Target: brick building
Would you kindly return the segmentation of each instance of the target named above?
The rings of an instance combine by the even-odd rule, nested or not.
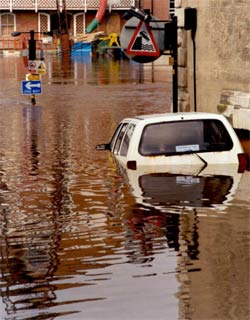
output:
[[[170,2],[173,8],[173,0],[168,0],[164,1],[158,0],[146,0],[142,1],[134,0],[0,0],[0,49],[20,49],[24,35],[14,39],[10,36],[13,31],[27,32],[33,29],[36,33],[36,38],[42,39],[46,42],[46,38],[43,33],[49,31],[53,31],[54,37],[66,29],[70,37],[75,37],[79,34],[83,34],[90,23],[94,20],[99,9],[104,6],[105,13],[102,20],[95,30],[96,31],[100,30],[107,34],[114,32],[119,34],[125,21],[122,18],[123,14],[132,6],[150,9],[152,14],[162,19],[168,18]]]

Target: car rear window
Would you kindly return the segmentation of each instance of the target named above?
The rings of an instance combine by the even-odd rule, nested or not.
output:
[[[198,120],[167,122],[152,124],[148,125],[144,128],[139,146],[139,153],[145,156],[158,155],[174,155],[186,153],[201,152],[206,152],[227,151],[233,148],[233,143],[226,129],[221,121],[215,119],[213,120],[209,119],[207,120]]]

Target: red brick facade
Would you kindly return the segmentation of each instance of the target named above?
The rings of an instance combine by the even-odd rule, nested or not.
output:
[[[29,38],[29,34],[22,34],[21,36],[14,38],[10,35],[12,31],[28,32],[33,29],[36,32],[40,32],[35,34],[36,39],[43,37],[42,32],[47,31],[53,31],[55,35],[59,32],[58,12],[57,12],[56,8],[43,10],[40,8],[30,10],[12,7],[7,8],[0,7],[1,12],[0,17],[0,49],[21,49],[24,36],[27,40]],[[129,9],[129,4],[141,5],[144,9],[149,9],[152,15],[161,20],[165,20],[169,18],[169,0],[146,0],[138,2],[137,1],[123,0],[124,6],[127,4],[128,8],[107,7],[105,15],[101,23],[95,31],[102,31],[107,34],[114,32],[119,34],[123,26],[126,21],[122,18],[123,14]],[[98,7],[95,9],[93,8],[86,11],[82,8],[67,9],[68,23],[68,30],[70,37],[74,37],[78,34],[84,33],[85,28],[95,17]],[[5,19],[4,14],[14,16],[14,25],[3,32],[2,27]],[[35,3],[41,4],[42,2],[30,2],[32,6]],[[7,2],[9,6],[10,3],[24,3],[22,2]],[[44,25],[45,19],[49,20]],[[42,13],[43,18],[40,17]],[[76,0],[71,0],[75,2]]]
[[[144,0],[143,3],[143,7],[146,9],[150,9],[150,11],[152,14],[152,15],[161,20],[165,20],[169,19],[169,1],[167,0]]]

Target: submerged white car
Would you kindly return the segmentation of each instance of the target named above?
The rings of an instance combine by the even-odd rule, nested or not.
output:
[[[175,166],[179,165],[184,166],[196,165],[239,164],[245,161],[245,156],[240,142],[234,130],[228,121],[223,115],[207,113],[188,112],[190,113],[171,113],[144,115],[122,120],[115,131],[110,143],[98,145],[96,150],[110,150],[121,165],[130,169],[136,169],[139,167],[145,167],[162,171],[166,171],[168,166]]]

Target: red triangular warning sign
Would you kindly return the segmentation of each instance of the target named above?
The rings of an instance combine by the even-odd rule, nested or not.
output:
[[[150,28],[149,24],[142,21],[140,21],[130,42],[126,51],[127,54],[141,56],[155,56],[159,57],[160,53],[159,49],[156,43],[152,32]]]

